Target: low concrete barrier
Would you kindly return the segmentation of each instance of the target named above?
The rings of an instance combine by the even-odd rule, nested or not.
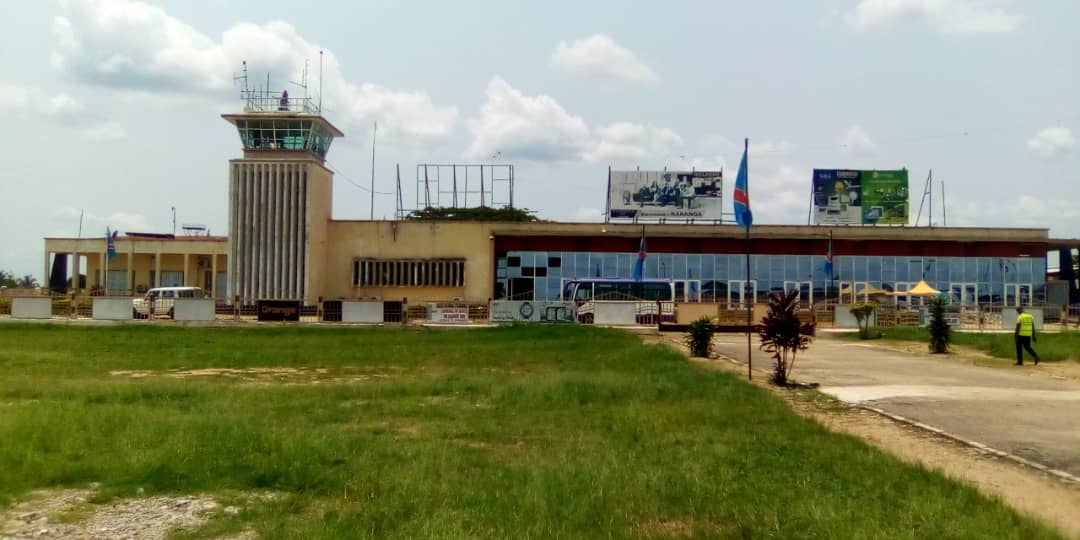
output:
[[[601,325],[637,325],[638,302],[594,302],[594,323]]]
[[[1014,330],[1017,322],[1017,312],[1016,308],[1004,308],[1001,313],[1002,329]],[[1031,314],[1033,319],[1035,329],[1041,331],[1044,325],[1043,308],[1024,308],[1025,312]]]
[[[675,305],[676,319],[676,323],[682,325],[687,325],[703,317],[707,317],[711,319],[718,319],[719,305],[714,303],[678,303]]]
[[[351,323],[380,323],[384,322],[384,306],[382,301],[341,301],[341,321]]]
[[[576,308],[574,302],[550,301],[531,301],[495,300],[490,303],[489,310],[489,320],[493,322],[570,322],[574,321]]]
[[[211,321],[215,319],[215,303],[213,299],[180,298],[175,300],[173,312],[174,312],[173,320],[181,321]]]
[[[47,297],[33,298],[23,298],[17,297],[12,299],[11,314],[13,318],[32,319],[49,319],[52,315],[52,299]]]
[[[133,317],[133,303],[131,297],[94,297],[92,307],[92,318],[96,320],[131,320]]]
[[[850,328],[855,329],[859,328],[858,321],[856,317],[851,312],[850,306],[837,305],[835,309],[834,328]],[[876,326],[876,311],[870,315],[868,327],[872,327]]]

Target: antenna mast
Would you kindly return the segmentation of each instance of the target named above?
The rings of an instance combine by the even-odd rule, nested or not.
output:
[[[320,50],[319,55],[320,55],[319,76],[319,86],[318,107],[318,111],[321,115],[322,100],[323,88],[323,52],[324,51]]]

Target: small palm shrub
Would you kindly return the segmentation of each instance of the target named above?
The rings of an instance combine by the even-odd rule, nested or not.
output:
[[[856,318],[858,325],[860,339],[867,340],[878,336],[871,335],[869,326],[870,320],[875,310],[875,305],[872,303],[859,303],[851,305],[850,310],[851,314]]]
[[[945,317],[945,308],[948,302],[946,298],[939,296],[931,298],[927,301],[930,316],[929,329],[930,336],[929,349],[931,353],[940,354],[947,353],[950,340],[950,328]]]
[[[792,290],[788,292],[775,292],[770,294],[768,313],[762,320],[759,332],[761,340],[760,349],[773,354],[774,368],[772,380],[776,385],[786,386],[798,352],[807,348],[812,339],[809,334],[813,329],[801,326],[798,315],[799,299],[799,290]]]
[[[708,316],[704,316],[690,323],[686,340],[692,356],[699,357],[708,357],[711,351],[711,341],[716,329],[711,319]]]

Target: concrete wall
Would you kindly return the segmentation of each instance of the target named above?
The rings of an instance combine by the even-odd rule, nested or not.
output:
[[[859,328],[858,321],[856,317],[851,313],[850,306],[837,305],[835,311],[834,328]],[[869,324],[870,328],[876,326],[876,311],[870,316]]]
[[[92,312],[92,318],[96,320],[131,320],[133,317],[133,306],[131,297],[93,297]]]
[[[491,297],[494,282],[491,231],[494,224],[477,222],[359,221],[333,221],[328,228],[328,242],[335,248],[327,253],[327,263],[324,269],[326,280],[325,298],[377,298],[389,300],[399,300],[407,297],[410,304],[457,299],[468,302],[487,302]],[[359,257],[387,259],[465,258],[464,287],[410,287],[406,288],[352,287],[353,260]]]
[[[39,298],[12,298],[11,314],[13,318],[34,319],[49,319],[52,315],[52,303],[51,298],[45,297]]]
[[[379,323],[384,321],[384,307],[382,301],[342,301],[342,322],[357,323]]]
[[[202,299],[182,298],[175,300],[174,307],[174,320],[183,321],[211,321],[215,319],[215,302],[211,299]]]
[[[1017,322],[1017,312],[1015,308],[1006,308],[1002,310],[1002,329],[1014,330]],[[1040,308],[1025,308],[1026,312],[1032,315],[1035,329],[1041,331],[1043,328],[1043,310]]]
[[[490,303],[489,320],[496,322],[571,322],[575,320],[575,304],[571,302],[549,301],[525,301],[495,300]]]
[[[636,313],[637,315],[637,303],[631,302],[596,302],[594,305],[594,324],[603,325],[633,325],[637,324]]]
[[[715,320],[718,316],[719,305],[714,303],[677,303],[675,307],[676,315],[676,322],[679,324],[689,324],[703,317],[708,317]]]

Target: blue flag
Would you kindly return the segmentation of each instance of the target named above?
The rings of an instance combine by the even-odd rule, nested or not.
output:
[[[750,204],[748,185],[748,139],[744,139],[744,153],[741,159],[737,175],[733,198],[736,221],[738,225],[748,229],[751,227],[753,219]]]
[[[633,273],[633,279],[640,282],[643,278],[643,267],[645,260],[647,257],[646,249],[645,230],[643,226],[642,230],[642,234],[639,246],[639,250]]]
[[[107,244],[107,256],[110,261],[116,257],[116,248],[115,244],[118,232],[116,231],[110,231],[108,227],[107,228],[106,240]]]

